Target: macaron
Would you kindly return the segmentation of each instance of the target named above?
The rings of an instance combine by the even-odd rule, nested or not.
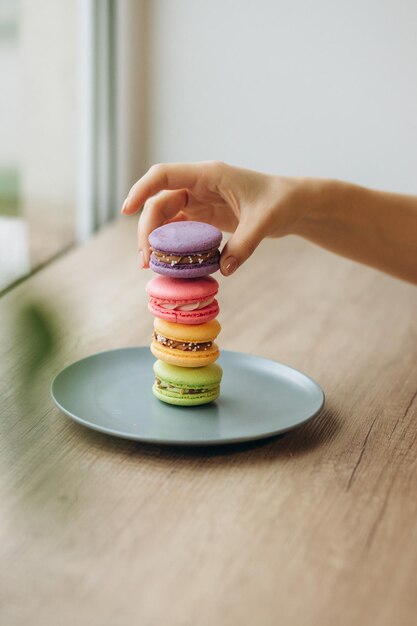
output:
[[[160,360],[154,363],[155,382],[153,386],[153,393],[161,401],[171,404],[183,406],[191,406],[205,404],[213,401],[218,398],[220,391],[220,385],[222,377],[222,368],[216,364],[212,364],[205,367],[197,368],[186,368],[174,366]]]
[[[202,324],[215,318],[219,311],[219,306],[215,297],[218,291],[218,282],[210,276],[192,279],[173,278],[168,276],[157,276],[147,283],[146,289],[150,299],[148,305],[149,310],[154,316],[167,321],[185,324]]]
[[[213,363],[219,356],[219,349],[214,341],[221,329],[219,322],[214,320],[198,325],[191,325],[172,323],[155,317],[153,340],[151,344],[151,352],[155,357],[173,365],[188,368],[202,367]]]
[[[191,278],[206,276],[213,273],[219,269],[219,262],[220,256],[219,247],[222,237],[221,231],[209,224],[192,221],[179,221],[164,225],[154,230],[149,236],[149,241],[152,251],[150,259],[150,268],[157,273],[174,277]]]

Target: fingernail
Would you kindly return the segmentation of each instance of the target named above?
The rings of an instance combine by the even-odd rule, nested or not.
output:
[[[125,213],[129,202],[129,198],[127,197],[124,201],[124,202],[121,209],[121,213]]]
[[[238,266],[238,262],[236,258],[231,256],[226,259],[224,263],[223,268],[224,274],[228,276],[235,272]]]
[[[139,250],[139,263],[142,270],[144,267],[144,255],[142,250]]]

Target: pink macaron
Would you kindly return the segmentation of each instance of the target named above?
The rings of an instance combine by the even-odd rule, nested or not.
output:
[[[219,311],[219,306],[215,297],[218,291],[218,283],[214,278],[208,277],[191,279],[175,278],[160,275],[152,279],[147,285],[146,289],[150,299],[148,305],[149,311],[155,316],[161,319],[182,324],[202,324],[215,318]]]

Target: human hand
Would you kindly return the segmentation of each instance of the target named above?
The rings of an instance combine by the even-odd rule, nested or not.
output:
[[[232,166],[219,162],[187,163],[160,164],[152,166],[144,176],[133,185],[122,207],[122,214],[135,214],[143,207],[138,224],[138,244],[142,267],[148,267],[150,254],[148,236],[156,228],[171,221],[187,219],[209,223],[225,231],[233,233],[223,249],[220,262],[220,268],[223,275],[230,275],[251,255],[263,238],[282,236],[289,233],[297,218],[295,197],[298,189],[297,179],[274,176]]]

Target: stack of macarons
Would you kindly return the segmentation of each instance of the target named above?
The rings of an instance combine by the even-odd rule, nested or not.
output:
[[[219,356],[219,349],[215,341],[222,327],[215,318],[220,310],[217,300],[218,284],[210,275],[219,269],[221,231],[211,225],[190,221],[180,221],[162,226],[153,231],[149,237],[151,249],[150,268],[159,275],[147,284],[149,299],[148,309],[155,317],[151,351],[158,360],[154,365],[155,381],[152,392],[158,399],[170,404],[189,406],[205,404],[214,400],[219,396],[222,370],[215,362]]]

